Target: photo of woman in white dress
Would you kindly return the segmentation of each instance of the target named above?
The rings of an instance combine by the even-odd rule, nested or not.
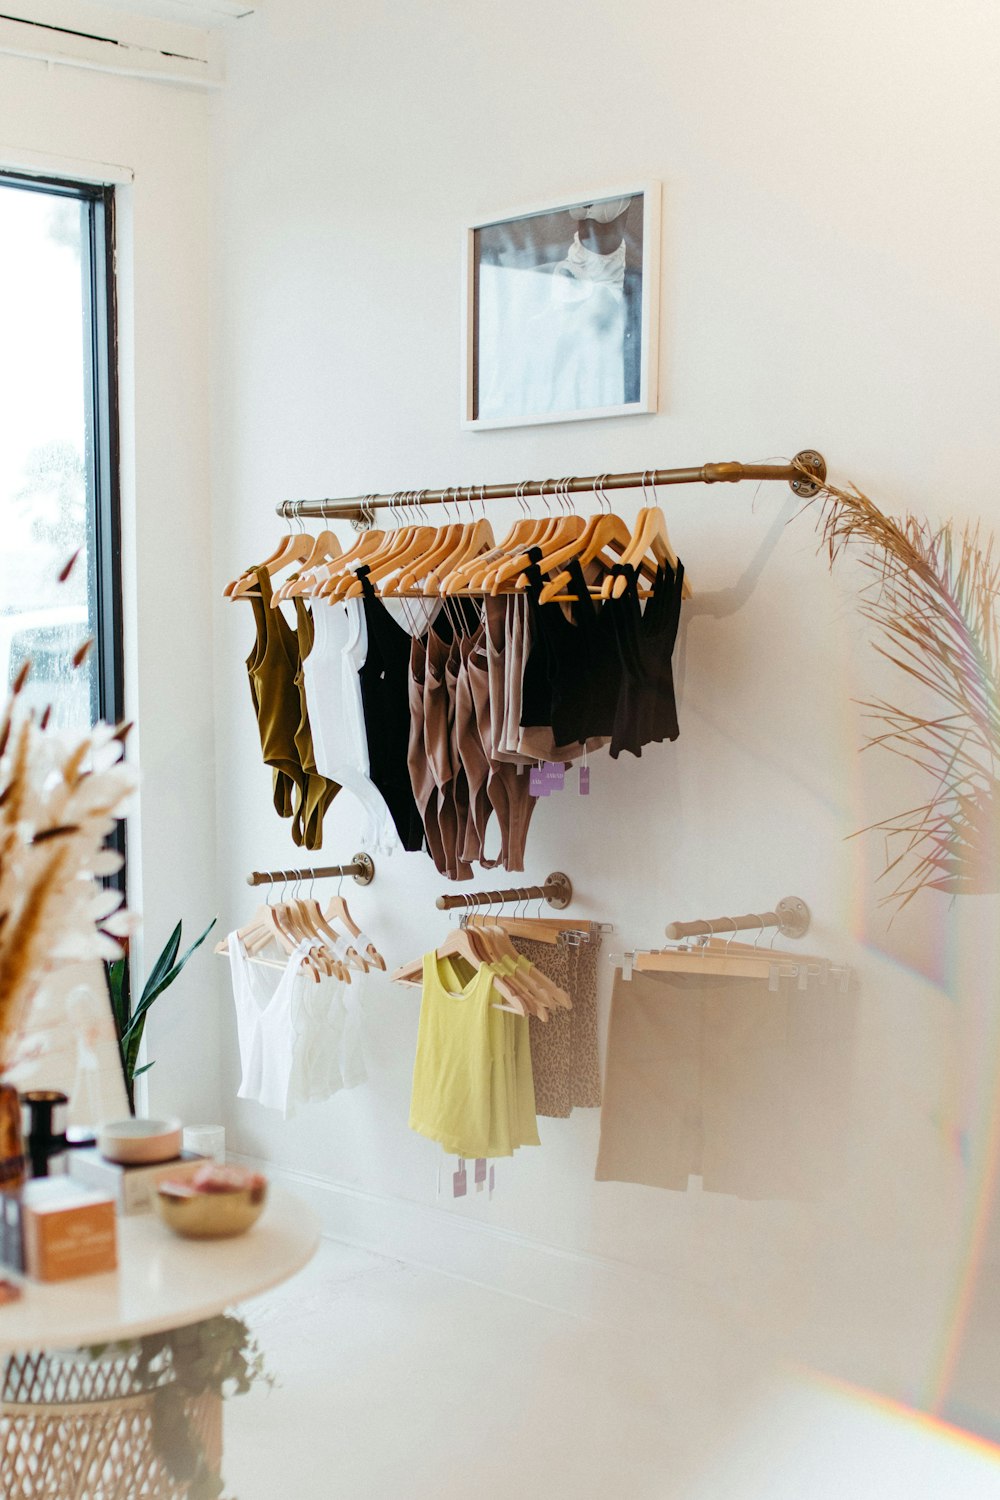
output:
[[[471,418],[492,425],[609,413],[624,408],[638,409],[642,399],[643,193],[600,200],[484,226],[474,230],[474,350]]]

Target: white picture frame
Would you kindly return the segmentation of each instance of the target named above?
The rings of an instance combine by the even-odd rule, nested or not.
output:
[[[462,427],[477,430],[654,413],[658,399],[661,182],[655,182],[529,208],[471,225],[464,235]]]

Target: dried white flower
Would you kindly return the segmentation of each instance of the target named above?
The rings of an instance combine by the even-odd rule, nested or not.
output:
[[[46,975],[62,963],[118,957],[122,953],[116,939],[133,929],[119,894],[101,887],[96,879],[121,869],[121,856],[105,847],[105,839],[125,812],[138,778],[124,761],[122,735],[104,723],[80,737],[40,727],[31,715],[19,713],[17,686],[0,718],[0,1066],[10,1057],[30,1003]]]

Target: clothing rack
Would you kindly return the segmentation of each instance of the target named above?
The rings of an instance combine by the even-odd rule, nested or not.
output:
[[[437,897],[436,907],[441,910],[487,906],[543,899],[558,910],[569,906],[573,893],[572,883],[567,875],[558,871],[550,874],[542,885],[519,888],[510,888],[496,891],[461,894],[445,894]]]
[[[585,493],[597,495],[604,491],[693,483],[731,483],[747,480],[785,480],[800,498],[815,497],[826,478],[826,462],[819,452],[809,449],[798,452],[790,463],[776,464],[708,463],[699,467],[640,471],[480,485],[313,500],[285,500],[276,506],[277,515],[289,519],[342,519],[370,523],[377,509],[398,509],[459,502],[476,502]]]
[[[786,938],[801,938],[809,930],[810,912],[806,903],[799,897],[781,898],[772,911],[746,914],[738,917],[721,916],[711,920],[704,919],[688,922],[673,922],[666,927],[666,936],[674,941],[690,937],[712,937],[745,930],[759,930],[776,926]]]
[[[246,877],[248,886],[254,886],[350,876],[361,885],[369,885],[374,878],[375,868],[372,857],[365,853],[359,853],[354,856],[351,862],[345,864],[306,869],[264,871],[253,871]]]

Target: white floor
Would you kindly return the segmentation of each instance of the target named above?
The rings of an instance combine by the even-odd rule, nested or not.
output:
[[[776,1360],[699,1312],[694,1303],[677,1306],[673,1334],[632,1335],[445,1275],[326,1241],[303,1274],[243,1308],[278,1384],[226,1402],[224,1492],[237,1500],[638,1500],[958,1500],[996,1500],[1000,1495],[1000,1450],[974,1442],[918,1415],[871,1401],[871,1393]],[[968,1390],[996,1390],[996,1340],[990,1339],[989,1371]]]
[[[467,1500],[471,1495],[487,1500],[592,1500],[620,1497],[655,1500],[684,1492],[675,1485],[704,1424],[718,1418],[695,1381],[686,1390],[668,1350],[470,1283],[325,1241],[312,1264],[296,1279],[244,1308],[279,1384],[226,1402],[224,1473],[228,1494],[243,1500],[310,1500],[335,1496],[350,1500]]]

